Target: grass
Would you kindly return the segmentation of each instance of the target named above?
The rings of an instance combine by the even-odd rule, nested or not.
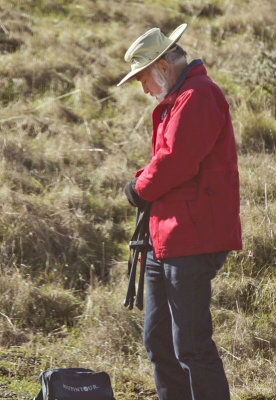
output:
[[[222,271],[214,281],[212,310],[215,330],[215,338],[227,372],[233,400],[275,400],[275,269],[276,251],[275,122],[274,53],[275,31],[274,27],[275,4],[269,0],[231,1],[222,0],[196,1],[102,1],[3,0],[0,6],[0,105],[0,149],[1,153],[0,276],[0,398],[27,399],[36,394],[39,388],[38,375],[46,368],[78,366],[109,372],[117,400],[156,399],[151,367],[142,344],[143,314],[137,311],[130,312],[122,306],[127,284],[126,265],[129,238],[133,230],[134,212],[128,205],[122,189],[137,169],[147,163],[151,155],[151,111],[155,103],[142,93],[136,81],[121,89],[115,86],[129,69],[123,61],[123,55],[131,41],[150,27],[159,26],[168,34],[179,24],[185,22],[189,25],[181,41],[190,58],[202,58],[210,75],[222,88],[230,105],[237,142],[241,183],[241,212],[244,246],[242,251],[232,253]]]
[[[10,391],[16,387],[21,396],[34,395],[38,387],[36,381],[41,370],[49,368],[73,366],[87,367],[96,370],[105,370],[110,374],[117,399],[140,399],[145,393],[148,399],[155,399],[151,368],[142,345],[143,313],[136,310],[130,312],[123,307],[122,302],[127,282],[120,263],[113,271],[112,279],[108,285],[95,284],[87,290],[85,299],[78,305],[78,294],[67,298],[73,309],[77,306],[71,325],[60,320],[54,329],[48,330],[47,322],[54,323],[54,319],[48,320],[62,308],[68,316],[68,305],[61,301],[45,305],[52,308],[47,318],[39,318],[35,325],[30,324],[28,312],[22,313],[21,324],[27,321],[25,328],[16,328],[26,335],[25,341],[19,345],[14,336],[14,343],[9,343],[10,347],[2,348],[2,359],[0,356],[0,368],[3,378]],[[233,397],[239,399],[252,398],[252,390],[268,399],[273,399],[273,363],[275,344],[275,309],[273,305],[275,301],[275,281],[262,279],[257,280],[234,272],[235,262],[234,255],[214,282],[214,297],[212,309],[215,329],[215,339],[223,359],[230,383]],[[22,388],[22,374],[27,364],[29,369],[25,381],[29,384]],[[48,287],[46,299],[54,297],[57,288]],[[26,303],[21,302],[21,307],[25,305],[26,309],[31,312]],[[46,293],[42,287],[40,296]],[[59,297],[63,298],[61,289]],[[43,309],[40,304],[40,314]],[[13,322],[19,325],[13,317]]]

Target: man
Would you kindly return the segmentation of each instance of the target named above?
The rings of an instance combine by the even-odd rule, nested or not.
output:
[[[152,159],[146,166],[138,171],[135,178],[125,186],[125,192],[132,205],[142,208],[151,201],[149,229],[153,250],[148,252],[146,270],[146,302],[144,336],[144,343],[153,366],[157,391],[160,400],[230,400],[230,394],[222,363],[212,337],[212,325],[210,313],[211,281],[224,263],[229,251],[241,249],[241,231],[239,213],[239,182],[235,142],[228,105],[220,89],[209,77],[201,60],[195,60],[187,64],[185,51],[176,43],[185,31],[187,24],[181,24],[168,38],[157,28],[153,28],[137,39],[126,52],[125,60],[131,62],[131,71],[121,81],[118,86],[134,78],[141,82],[144,92],[156,97],[159,103],[153,112]]]

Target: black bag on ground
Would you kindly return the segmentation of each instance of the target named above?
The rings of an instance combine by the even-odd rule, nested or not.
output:
[[[39,378],[42,388],[34,400],[115,400],[113,396],[113,391],[111,385],[110,378],[108,374],[104,372],[96,372],[89,369],[81,368],[63,368],[59,369],[46,370],[41,373]]]

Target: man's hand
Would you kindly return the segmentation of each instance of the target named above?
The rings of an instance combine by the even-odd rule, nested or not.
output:
[[[140,197],[139,196],[135,188],[136,178],[127,183],[124,189],[125,194],[129,202],[132,206],[137,207],[140,209],[143,209],[149,202],[145,200]]]

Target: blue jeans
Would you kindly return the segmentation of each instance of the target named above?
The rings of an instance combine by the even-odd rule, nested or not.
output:
[[[149,358],[153,364],[155,380],[159,400],[230,400],[229,389],[222,362],[220,358],[215,344],[212,339],[212,323],[210,311],[211,291],[211,280],[215,277],[217,270],[225,263],[227,252],[203,254],[158,260],[154,260],[153,252],[148,252],[146,270],[146,302],[144,332],[144,342]]]

